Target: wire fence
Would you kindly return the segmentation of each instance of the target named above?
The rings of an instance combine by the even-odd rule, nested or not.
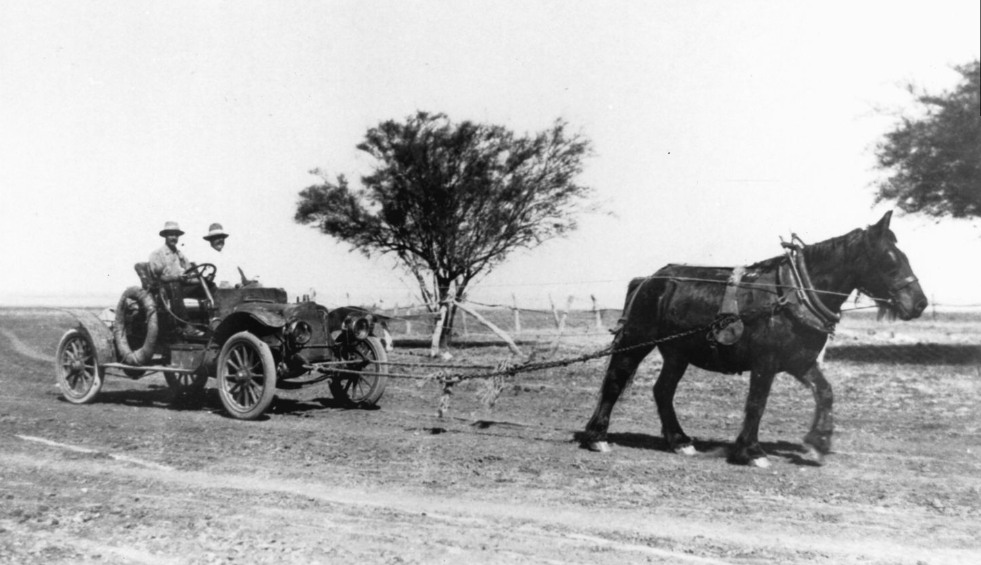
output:
[[[878,318],[876,311],[865,306],[854,307],[845,313],[836,333],[829,342],[824,358],[825,363],[843,362],[934,365],[981,365],[981,305],[970,304],[950,305],[939,304],[930,308],[917,320],[906,322]],[[499,304],[468,303],[471,307],[479,309],[480,315],[505,332],[516,342],[540,350],[564,342],[580,344],[583,338],[597,347],[607,345],[623,311],[610,308],[580,309],[566,309],[550,301],[539,308],[524,308]],[[431,341],[436,316],[421,306],[378,312],[391,317],[387,325],[398,345],[423,347]],[[452,339],[459,344],[492,343],[501,342],[495,333],[459,309],[453,324]]]

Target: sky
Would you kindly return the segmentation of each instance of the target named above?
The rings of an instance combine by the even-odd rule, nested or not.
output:
[[[0,304],[113,305],[123,289],[139,283],[132,267],[164,243],[158,233],[169,220],[183,227],[182,251],[200,263],[209,251],[202,237],[214,221],[231,233],[225,249],[239,258],[246,273],[295,296],[315,292],[319,303],[405,306],[420,301],[410,278],[388,257],[368,257],[292,219],[300,190],[319,181],[312,168],[357,179],[375,164],[355,148],[369,128],[389,119],[401,120],[420,110],[507,127],[521,134],[544,130],[559,117],[592,142],[594,150],[579,181],[592,187],[603,213],[585,215],[571,236],[516,253],[471,289],[472,301],[543,308],[573,296],[574,307],[587,307],[591,294],[605,307],[621,306],[627,282],[671,262],[720,265],[748,264],[780,253],[779,240],[796,232],[806,243],[826,239],[875,222],[891,207],[874,204],[875,145],[912,104],[904,85],[911,82],[934,92],[952,88],[960,76],[951,67],[979,58],[981,7],[976,0],[826,2],[733,1],[428,1],[7,1],[0,3],[0,264]],[[968,221],[932,220],[896,214],[891,225],[929,297],[938,304],[981,304],[981,225]]]

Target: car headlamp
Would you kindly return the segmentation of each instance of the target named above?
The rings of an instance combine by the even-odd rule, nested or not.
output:
[[[310,341],[312,334],[311,326],[307,323],[301,320],[298,320],[291,323],[288,329],[289,334],[294,343],[298,345],[304,345]]]
[[[357,340],[364,340],[370,335],[372,328],[372,321],[367,317],[361,317],[349,316],[342,322],[342,329],[347,332]]]
[[[369,335],[370,331],[370,325],[369,321],[365,318],[360,318],[355,322],[353,329],[354,336],[358,340],[362,340],[366,339]]]

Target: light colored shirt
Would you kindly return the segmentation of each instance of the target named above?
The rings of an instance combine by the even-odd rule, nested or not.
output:
[[[216,269],[215,282],[219,287],[226,288],[233,287],[242,283],[242,279],[238,269],[238,262],[231,254],[224,250],[220,252],[209,247],[209,251],[205,256],[208,258],[203,262],[215,264]]]
[[[190,264],[186,257],[178,250],[172,250],[166,244],[151,253],[149,259],[149,267],[152,274],[161,281],[168,282],[178,280]]]

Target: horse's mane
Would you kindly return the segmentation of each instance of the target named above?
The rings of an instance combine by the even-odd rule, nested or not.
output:
[[[849,251],[855,249],[860,243],[865,234],[865,230],[858,228],[846,234],[812,244],[806,246],[808,262],[813,263],[818,263],[830,260],[839,262],[846,257]],[[776,269],[785,258],[783,254],[751,264],[749,268],[765,270]],[[890,230],[889,236],[895,243],[895,237]]]

